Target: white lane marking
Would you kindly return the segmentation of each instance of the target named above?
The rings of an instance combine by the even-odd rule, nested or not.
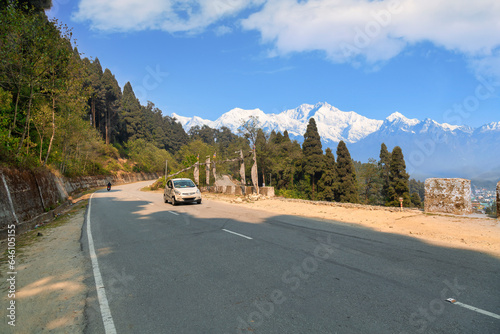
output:
[[[90,219],[91,209],[91,201],[94,194],[92,194],[89,200],[89,205],[87,217],[87,230],[89,249],[94,275],[95,283],[103,321],[106,334],[116,334],[116,331],[106,295],[103,280],[100,271],[94,245],[93,238],[91,232],[91,223]]]
[[[448,298],[447,301],[455,305],[457,305],[474,311],[491,317],[495,318],[500,320],[500,315],[487,311],[459,302],[452,298]]]
[[[169,211],[169,213],[173,214],[178,216],[180,214],[178,213],[173,211]]]
[[[237,233],[226,229],[222,229],[223,231],[239,236],[247,239],[252,240],[253,238],[246,236],[242,234]]]

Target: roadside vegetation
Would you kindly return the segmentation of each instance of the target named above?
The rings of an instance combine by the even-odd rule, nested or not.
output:
[[[98,58],[89,58],[79,53],[70,28],[55,20],[48,20],[44,12],[50,5],[51,1],[0,1],[0,117],[0,165],[17,168],[49,168],[68,177],[94,175],[108,175],[120,172],[165,172],[165,161],[168,161],[168,173],[174,172],[193,165],[197,161],[204,162],[208,157],[217,161],[238,158],[241,149],[245,156],[246,175],[250,175],[252,160],[249,153],[254,147],[257,155],[259,185],[273,185],[279,196],[307,199],[398,206],[401,197],[405,206],[421,207],[423,199],[423,183],[408,178],[402,150],[395,146],[390,153],[382,142],[380,152],[373,152],[379,159],[371,159],[367,162],[357,162],[350,155],[347,145],[340,141],[336,150],[323,149],[315,121],[311,119],[305,132],[303,145],[291,139],[286,131],[266,133],[261,129],[257,118],[243,119],[239,134],[234,134],[228,128],[214,129],[207,126],[194,126],[187,133],[176,119],[166,116],[151,101],[145,106],[138,100],[130,83],[126,83],[122,90],[110,69],[103,68]],[[239,180],[240,162],[217,164],[217,174],[228,174]],[[205,168],[200,168],[200,187],[205,185]],[[164,186],[164,180],[159,180],[158,187]],[[179,176],[192,176],[191,171]]]

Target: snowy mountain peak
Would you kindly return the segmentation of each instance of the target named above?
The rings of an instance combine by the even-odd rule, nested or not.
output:
[[[482,133],[493,131],[499,131],[500,133],[500,122],[494,122],[487,124],[483,126],[478,129],[479,132]]]
[[[173,113],[172,112],[171,117],[175,119],[184,127],[192,118],[178,115],[179,114]]]
[[[291,119],[296,120],[308,120],[310,112],[314,109],[314,106],[309,104],[303,104],[298,107],[294,109],[290,109],[283,112],[281,113]]]
[[[402,123],[409,126],[414,126],[421,122],[417,119],[409,119],[402,114],[398,112],[394,112],[389,116],[385,119],[389,122],[392,123]]]

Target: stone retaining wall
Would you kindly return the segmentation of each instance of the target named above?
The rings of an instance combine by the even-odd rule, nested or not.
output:
[[[21,233],[32,228],[40,221],[49,220],[53,214],[53,210],[67,202],[71,194],[77,191],[106,186],[109,181],[114,185],[156,179],[160,176],[155,173],[130,173],[113,176],[82,177],[69,179],[55,175],[47,170],[33,171],[24,171],[0,168],[0,240],[5,239],[8,224],[16,224],[16,233]]]
[[[471,181],[469,180],[457,178],[430,178],[425,181],[425,212],[446,213],[461,215],[472,214],[471,189]]]

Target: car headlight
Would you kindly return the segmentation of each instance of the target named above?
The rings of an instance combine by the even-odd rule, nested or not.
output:
[[[181,195],[181,192],[177,190],[176,190],[173,192],[177,195]]]

